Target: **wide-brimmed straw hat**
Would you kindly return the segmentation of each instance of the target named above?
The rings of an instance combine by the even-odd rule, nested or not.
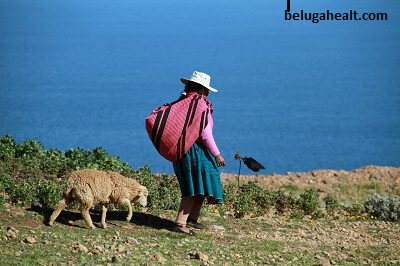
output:
[[[196,71],[194,71],[190,79],[180,78],[181,82],[185,84],[188,84],[190,81],[193,82],[197,83],[205,87],[211,91],[216,92],[218,92],[218,90],[210,86],[210,82],[211,78],[208,74]]]

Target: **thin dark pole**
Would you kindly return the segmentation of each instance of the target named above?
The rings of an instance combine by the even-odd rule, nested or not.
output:
[[[238,185],[238,191],[240,188],[240,178],[241,164],[241,158],[239,159],[240,163],[239,171],[237,179]]]

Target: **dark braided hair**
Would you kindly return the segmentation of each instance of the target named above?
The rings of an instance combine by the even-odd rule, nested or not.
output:
[[[179,101],[185,98],[186,96],[186,94],[184,93],[195,92],[199,94],[203,94],[202,93],[205,87],[204,86],[200,84],[195,82],[189,81],[185,86],[184,91],[178,100]]]
[[[191,82],[187,82],[189,83],[185,85],[184,93],[185,92],[195,92],[199,94],[201,94],[204,88],[204,86],[198,83],[190,81]]]

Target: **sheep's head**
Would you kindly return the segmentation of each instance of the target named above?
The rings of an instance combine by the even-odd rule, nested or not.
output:
[[[139,186],[138,194],[137,195],[135,199],[135,202],[139,203],[142,207],[146,207],[147,206],[147,202],[148,192],[147,188],[143,186]]]

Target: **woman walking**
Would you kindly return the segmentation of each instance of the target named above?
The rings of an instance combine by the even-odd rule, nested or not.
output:
[[[173,163],[174,170],[179,182],[182,197],[175,223],[174,231],[191,235],[196,235],[193,231],[188,228],[189,226],[194,228],[201,229],[205,228],[198,220],[200,215],[200,211],[205,198],[210,204],[223,203],[222,189],[218,167],[225,166],[225,162],[215,142],[212,131],[213,129],[212,108],[211,103],[207,102],[206,100],[210,91],[215,92],[218,91],[210,86],[210,76],[204,73],[195,71],[192,75],[190,79],[180,78],[185,85],[184,91],[178,101],[193,96],[200,95],[207,103],[209,110],[206,120],[208,122],[206,127],[201,132],[199,137],[186,154],[177,162]]]

